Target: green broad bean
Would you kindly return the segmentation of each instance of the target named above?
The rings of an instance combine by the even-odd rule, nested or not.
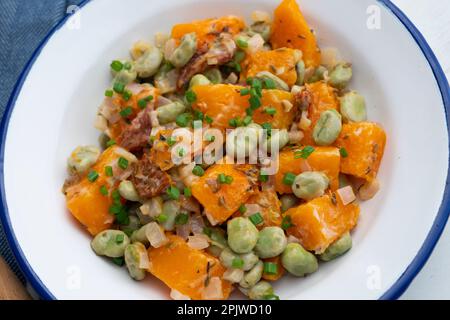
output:
[[[240,286],[244,288],[250,288],[257,284],[261,279],[262,277],[264,267],[264,263],[262,261],[258,261],[258,263],[249,271],[244,274],[243,278],[239,283]]]
[[[267,299],[265,297],[271,296],[275,293],[272,286],[269,282],[265,281],[260,281],[255,285],[248,290],[248,295],[249,299],[254,300],[263,300]]]
[[[346,122],[359,122],[366,121],[367,119],[366,105],[364,97],[360,95],[354,91],[352,91],[347,93],[339,99],[340,101],[340,108],[342,116]]]
[[[285,249],[287,244],[287,240],[283,229],[273,226],[263,228],[259,233],[258,241],[255,247],[255,252],[258,257],[262,259],[275,257],[281,254]]]
[[[104,230],[95,236],[91,243],[91,247],[97,255],[110,257],[115,258],[122,257],[124,254],[125,248],[129,245],[130,241],[128,237],[123,231],[117,230]]]
[[[114,82],[118,82],[122,83],[126,85],[136,80],[138,75],[138,72],[136,71],[134,63],[130,62],[132,68],[128,69],[123,68],[122,70],[115,74],[114,78]]]
[[[148,255],[146,247],[142,243],[136,242],[137,243],[130,244],[125,248],[124,257],[125,263],[128,270],[130,277],[138,281],[145,279],[146,274],[146,270],[140,267],[142,263],[141,259],[148,259]]]
[[[333,110],[327,110],[321,113],[320,117],[315,126],[313,130],[313,138],[316,144],[320,146],[324,146],[331,145],[336,140],[340,133],[342,129],[342,120],[341,116],[337,111],[332,109]]]
[[[263,80],[265,79],[269,79],[272,80],[275,85],[276,88],[281,90],[288,91],[289,91],[289,86],[281,79],[277,76],[267,71],[261,71],[256,74],[256,77]]]
[[[340,238],[329,246],[319,257],[322,261],[330,261],[344,254],[352,248],[352,240],[351,236],[349,232],[347,232]]]
[[[243,263],[242,267],[238,269],[241,269],[247,271],[251,270],[256,264],[259,260],[258,256],[252,252],[241,254],[234,253],[231,249],[227,248],[226,248],[221,251],[220,256],[220,260],[223,265],[227,268],[236,268],[236,266],[233,266],[233,261],[236,259],[241,259]]]
[[[288,144],[290,139],[289,138],[289,134],[287,130],[285,129],[277,129],[271,131],[271,135],[265,142],[265,146],[266,150],[270,153],[272,153],[272,147],[274,147],[276,152],[280,150]]]
[[[152,76],[156,74],[163,60],[163,55],[160,49],[152,45],[148,50],[143,53],[135,62],[134,69],[137,73],[140,78],[147,78]]]
[[[227,224],[228,242],[229,247],[236,253],[247,253],[252,251],[256,244],[258,239],[258,230],[250,220],[242,217],[238,217],[230,220]]]
[[[312,171],[310,172],[304,172],[298,175],[295,179],[292,185],[292,189],[296,197],[307,201],[322,196],[327,188],[329,184],[329,180],[327,176],[320,172],[316,172]]]
[[[167,231],[173,231],[175,228],[175,220],[178,213],[180,209],[180,205],[178,201],[172,200],[168,201],[166,201],[163,205],[163,209],[162,213],[165,217],[165,221],[160,223],[161,226]]]
[[[239,258],[238,254],[236,254],[229,249],[230,248],[227,248],[223,249],[220,255],[220,260],[223,266],[227,268],[233,268],[233,262],[234,260]]]
[[[97,161],[100,155],[100,149],[94,146],[78,146],[72,153],[70,157],[67,162],[69,171],[72,173],[82,174],[87,172]]]
[[[296,67],[297,76],[296,85],[301,86],[304,84],[306,69],[305,64],[303,60],[299,60],[301,61],[297,62]]]
[[[297,197],[293,195],[289,194],[284,194],[286,195],[281,196],[280,200],[281,204],[281,211],[284,212],[291,208],[292,208],[298,205],[299,201]]]
[[[149,246],[150,243],[146,235],[147,224],[146,224],[133,232],[130,238],[131,242],[134,243],[138,242],[142,243],[146,246]]]
[[[315,272],[318,268],[318,263],[316,257],[311,253],[305,250],[300,244],[296,243],[289,243],[284,251],[281,256],[281,261],[284,268],[289,272],[295,276],[302,277],[306,275]]]
[[[325,79],[325,76],[328,71],[326,67],[322,66],[318,66],[314,71],[312,75],[306,81],[307,83],[311,83],[323,80]]]
[[[191,79],[189,84],[189,88],[192,88],[193,86],[200,85],[206,85],[211,84],[211,82],[205,75],[199,74],[195,74]]]
[[[259,260],[258,256],[254,253],[252,252],[248,252],[250,253],[239,254],[240,258],[242,259],[244,263],[242,268],[244,271],[248,271],[252,269],[258,262]]]
[[[217,68],[212,68],[207,70],[202,74],[205,76],[214,84],[219,84],[223,82],[223,78],[221,73],[219,69]]]
[[[118,189],[119,192],[122,197],[127,200],[136,202],[140,200],[140,199],[139,195],[132,182],[128,180],[124,180],[120,182]]]
[[[164,125],[175,121],[178,116],[186,111],[186,105],[184,104],[179,101],[175,101],[168,104],[162,106],[156,109],[157,113],[158,120],[160,124]]]
[[[197,37],[195,33],[191,33],[184,35],[181,39],[181,43],[174,51],[170,57],[169,60],[175,67],[180,68],[187,64],[192,57],[195,53],[197,49]]]
[[[328,81],[330,85],[338,89],[343,89],[347,86],[350,81],[352,77],[352,68],[350,64],[346,63],[338,63],[333,69],[330,73],[329,76],[329,81]]]

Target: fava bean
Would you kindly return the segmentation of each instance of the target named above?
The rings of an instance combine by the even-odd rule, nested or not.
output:
[[[122,70],[115,74],[114,78],[114,82],[118,82],[122,83],[126,85],[136,80],[138,75],[137,71],[136,71],[134,63],[128,62],[131,64],[131,68],[127,69],[123,68]]]
[[[69,171],[73,173],[82,174],[86,172],[91,167],[96,163],[100,155],[100,149],[94,146],[78,146],[72,153],[68,161],[68,165]]]
[[[269,282],[265,281],[260,281],[255,285],[248,290],[248,297],[252,300],[265,300],[267,296],[271,296],[275,293],[272,286]]]
[[[120,182],[118,190],[121,196],[127,200],[136,202],[140,199],[139,195],[132,182],[128,180],[124,180]]]
[[[187,64],[192,57],[195,53],[197,49],[197,38],[195,33],[190,33],[184,35],[181,39],[181,43],[174,51],[170,57],[169,60],[175,67],[180,68]]]
[[[123,231],[117,230],[104,230],[96,235],[91,242],[91,246],[95,253],[98,255],[114,258],[122,257],[124,254],[125,248],[129,245],[130,241],[127,235]]]
[[[240,286],[244,288],[250,288],[254,286],[255,284],[259,282],[262,276],[264,267],[264,263],[262,261],[258,261],[258,263],[249,271],[245,273],[243,278],[239,283]]]
[[[306,69],[305,64],[303,60],[299,60],[301,61],[297,62],[296,67],[297,76],[296,85],[301,86],[304,84]]]
[[[330,145],[336,140],[340,133],[342,128],[342,123],[341,116],[336,110],[332,109],[333,110],[327,110],[321,113],[320,117],[315,126],[313,132],[313,138],[316,144],[321,146],[325,146]]]
[[[175,228],[175,219],[180,209],[180,205],[178,201],[172,200],[168,201],[166,201],[163,206],[163,208],[162,215],[165,217],[163,222],[159,223],[164,229],[166,231],[173,231]]]
[[[352,240],[351,236],[349,232],[347,232],[339,239],[333,243],[319,256],[322,261],[329,261],[334,259],[344,254],[351,249],[352,245]]]
[[[361,122],[367,120],[366,106],[364,97],[353,91],[347,93],[339,99],[340,101],[340,108],[342,116],[346,122]]]
[[[146,230],[148,223],[137,230],[133,232],[130,238],[131,242],[133,243],[138,242],[142,243],[146,246],[148,246],[150,244],[148,239],[146,235]]]
[[[132,278],[139,281],[144,279],[146,275],[146,270],[140,267],[147,262],[142,259],[146,259],[148,263],[148,255],[146,247],[141,243],[137,242],[126,246],[124,254],[125,263],[129,273]]]
[[[167,124],[175,121],[178,116],[186,111],[186,106],[182,103],[179,101],[175,101],[168,104],[162,106],[157,109],[156,108],[158,120],[161,125]]]
[[[270,72],[266,71],[261,71],[256,74],[256,77],[260,79],[268,79],[272,80],[275,85],[276,88],[281,90],[288,91],[289,91],[289,86],[281,79],[275,75]]]
[[[228,221],[227,226],[228,240],[228,244],[233,251],[237,253],[247,253],[252,251],[256,244],[258,239],[258,230],[250,220],[242,217],[238,217]]]
[[[135,62],[134,68],[140,78],[147,78],[152,76],[156,74],[161,64],[163,59],[163,55],[161,51],[157,47],[151,46],[148,50],[143,53]]]
[[[292,190],[297,197],[308,201],[323,195],[329,184],[329,180],[326,175],[320,172],[304,172],[300,174],[296,177],[292,186]]]
[[[207,77],[213,84],[219,84],[223,82],[222,74],[218,68],[211,68],[204,72],[203,75]]]
[[[344,89],[348,84],[352,77],[352,68],[350,64],[346,63],[338,63],[333,69],[329,75],[329,83],[334,87],[338,89]]]
[[[296,243],[289,243],[283,253],[282,252],[281,261],[283,266],[287,271],[296,276],[301,277],[314,272],[318,269],[318,263],[316,257],[311,253],[305,250],[300,244]]]
[[[189,88],[192,88],[193,86],[200,85],[207,85],[211,83],[211,82],[205,75],[199,74],[197,74],[193,76],[190,81]]]
[[[322,66],[318,66],[314,71],[310,77],[306,80],[307,83],[311,83],[323,80],[325,79],[325,76],[328,71],[326,67]],[[305,72],[306,74],[306,71]]]
[[[263,228],[259,233],[258,241],[255,247],[255,252],[261,259],[275,257],[281,254],[285,249],[287,244],[287,240],[283,229],[273,226]]]
[[[228,248],[224,248],[226,249],[223,249],[220,255],[220,260],[223,265],[227,268],[237,268],[237,267],[233,265],[233,261],[235,261],[235,259],[241,259],[243,263],[242,267],[238,268],[241,269],[245,271],[248,271],[254,267],[259,260],[258,256],[251,252],[243,254],[237,254]]]

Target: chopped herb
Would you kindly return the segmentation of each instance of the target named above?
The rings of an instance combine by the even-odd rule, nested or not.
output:
[[[122,96],[125,101],[129,101],[131,99],[132,95],[132,94],[129,90],[125,90]]]
[[[348,153],[346,149],[342,147],[339,151],[340,151],[340,155],[344,158],[348,157]]]
[[[120,72],[123,68],[124,66],[122,62],[117,60],[113,60],[115,61],[112,61],[111,66],[110,64],[111,69],[115,71],[116,72]]]
[[[250,221],[255,225],[258,225],[265,221],[264,220],[260,213],[258,212],[250,216],[249,217]]]
[[[184,157],[186,152],[187,151],[183,148],[179,148],[178,152],[178,156],[180,157]]]
[[[272,262],[264,262],[264,273],[271,275],[276,275],[278,270],[277,271],[278,267],[277,264]]]
[[[204,120],[204,116],[203,112],[199,111],[200,110],[195,110],[194,113],[194,120]]]
[[[165,214],[161,214],[156,217],[156,221],[159,223],[163,223],[167,221],[168,219],[167,215]]]
[[[301,159],[306,159],[315,151],[314,147],[310,146],[306,146],[301,150],[295,151],[294,154],[294,158],[296,159],[303,158]]]
[[[88,172],[87,178],[90,182],[94,182],[98,179],[99,175],[95,170]]]
[[[252,95],[249,100],[250,106],[251,109],[253,110],[258,109],[261,105],[261,101],[259,97],[254,95]]]
[[[112,197],[114,201],[115,200],[118,203],[122,203],[120,202],[121,198],[120,194],[118,190],[114,190],[112,193]]]
[[[125,89],[125,85],[124,84],[120,82],[116,82],[115,84],[114,82],[113,90],[117,93],[121,94],[123,93]]]
[[[124,65],[124,69],[129,70],[132,68],[132,64],[130,62],[126,62]]]
[[[248,42],[242,38],[237,38],[236,41],[237,46],[242,49],[248,48]]]
[[[244,118],[242,122],[244,126],[245,126],[249,125],[252,121],[252,117],[248,115],[245,117]]]
[[[120,157],[118,161],[118,165],[121,169],[126,170],[128,168],[129,162],[128,160],[122,157]]]
[[[204,175],[205,171],[204,170],[201,166],[197,165],[193,168],[192,173],[195,175],[200,177]]]
[[[108,97],[113,97],[114,92],[112,91],[114,90],[106,90],[105,92],[105,96]]]
[[[111,177],[113,176],[113,168],[110,166],[106,166],[105,168],[105,172],[106,176]]]
[[[173,136],[169,137],[166,141],[169,146],[170,147],[171,147],[176,144],[177,140],[176,137],[171,137]]]
[[[191,119],[191,115],[187,113],[183,113],[183,114],[178,115],[176,119],[176,124],[180,127],[187,127]]]
[[[184,196],[188,198],[192,196],[192,192],[190,188],[189,187],[185,187],[184,190]]]
[[[282,219],[281,228],[284,230],[286,230],[293,226],[293,224],[290,216],[286,216]]]
[[[100,192],[103,196],[107,196],[108,194],[108,190],[106,186],[104,185],[100,187]]]
[[[250,89],[248,88],[244,88],[240,90],[240,95],[243,96],[248,95],[250,93]]]
[[[217,178],[217,179],[220,184],[224,184],[226,180],[226,175],[222,173],[220,173]]]
[[[175,218],[175,224],[178,225],[185,225],[188,221],[189,219],[189,215],[185,213],[179,213]]]
[[[174,186],[170,186],[167,190],[166,192],[170,199],[173,200],[178,200],[180,196],[180,192],[178,188]]]
[[[294,173],[288,172],[284,175],[282,182],[283,180],[283,184],[291,186],[294,183],[296,176]]]
[[[272,115],[271,116],[275,115],[277,111],[276,108],[270,107],[267,108],[265,108],[264,111],[266,114]]]
[[[192,128],[197,129],[199,129],[203,127],[203,122],[200,120],[194,120],[192,123]]]
[[[260,182],[267,182],[269,178],[269,176],[265,174],[261,173],[260,172],[259,178],[258,178]]]
[[[141,99],[139,100],[138,101],[138,107],[141,109],[145,109],[148,103],[146,99]]]
[[[123,266],[124,264],[124,258],[122,257],[118,257],[116,258],[111,258],[112,262],[117,265],[119,266]]]
[[[274,80],[273,80],[269,78],[265,78],[264,80],[263,78],[263,88],[268,89],[274,89],[276,88],[276,84],[275,84]]]
[[[241,258],[234,258],[232,261],[232,267],[238,269],[242,269],[244,265],[244,260]]]
[[[212,229],[208,227],[204,227],[203,229],[203,233],[209,237],[213,236],[212,235]]]
[[[120,111],[120,115],[124,118],[126,118],[130,116],[132,114],[133,110],[131,107],[128,107],[124,108],[124,109]]]
[[[271,136],[272,125],[269,123],[264,123],[260,125],[262,126],[261,127],[265,130],[267,131],[267,136]]]
[[[194,91],[190,90],[189,90],[185,93],[185,97],[187,102],[192,103],[196,101],[197,99],[197,97]]]
[[[213,122],[213,118],[209,117],[211,116],[206,115],[205,117],[205,121],[209,124],[211,124]]]
[[[115,239],[115,241],[118,245],[119,244],[123,243],[124,239],[124,235],[122,234],[118,234]]]
[[[238,50],[237,50],[233,58],[233,59],[236,63],[240,63],[241,62],[245,59],[246,55],[244,51]]]
[[[253,116],[254,112],[253,109],[249,108],[247,108],[246,111],[247,116]]]
[[[212,135],[209,135],[205,137],[205,140],[209,142],[214,142],[216,137]]]
[[[263,298],[263,300],[280,300],[279,296],[278,296],[274,294],[267,294],[269,295],[264,295]]]
[[[232,127],[238,127],[239,125],[239,121],[240,123],[239,119],[235,118],[233,118],[229,120],[229,125]]]
[[[225,179],[225,184],[231,184],[233,181],[234,180],[232,176],[226,176]]]
[[[112,139],[110,139],[106,144],[107,147],[110,147],[116,144],[116,141]]]
[[[245,204],[241,204],[241,206],[239,207],[239,211],[242,215],[243,214],[247,211],[246,205],[245,207]]]

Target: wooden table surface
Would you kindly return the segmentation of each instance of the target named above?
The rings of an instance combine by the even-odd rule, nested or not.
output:
[[[440,62],[448,78],[450,78],[450,5],[449,0],[392,0],[411,20],[422,33],[429,43]],[[450,254],[450,228],[448,223],[443,235],[430,259],[424,268],[405,293],[403,298],[419,299],[423,298],[440,299],[438,298],[450,299]],[[0,258],[0,299],[30,299],[29,295],[24,287],[21,283],[9,269],[2,258]]]

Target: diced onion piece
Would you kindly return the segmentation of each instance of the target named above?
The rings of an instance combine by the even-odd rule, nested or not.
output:
[[[168,242],[168,238],[166,236],[162,227],[155,222],[150,222],[152,223],[147,224],[145,231],[146,236],[150,243],[152,247],[158,248],[164,245]]]
[[[321,51],[321,64],[329,68],[333,68],[338,62],[339,58],[339,53],[337,49],[335,48],[330,47],[328,48],[323,48]]]
[[[290,243],[300,243],[300,240],[294,236],[290,235],[287,238],[287,242]]]
[[[209,239],[206,235],[202,234],[196,234],[198,235],[190,236],[188,238],[188,244],[191,248],[199,250],[201,250],[209,247]]]
[[[218,63],[218,58],[215,56],[211,56],[213,57],[208,57],[207,62],[208,65],[217,65]]]
[[[311,125],[311,121],[308,117],[308,113],[305,111],[303,111],[301,116],[301,120],[300,121],[299,126],[301,130],[307,130]]]
[[[178,291],[174,289],[172,289],[170,293],[170,297],[174,300],[191,300],[191,298],[185,295],[184,295]]]
[[[223,275],[223,279],[228,281],[232,283],[239,283],[242,279],[244,275],[244,271],[241,269],[230,268],[226,270]]]
[[[209,281],[207,286],[203,289],[202,295],[202,299],[209,300],[223,299],[222,282],[220,278],[218,277],[212,277]]]
[[[299,95],[304,89],[304,87],[303,86],[293,85],[291,89],[291,94],[295,95]]]
[[[352,202],[356,199],[353,189],[351,186],[347,186],[337,190],[337,192],[341,199],[341,200],[345,206],[346,205]]]
[[[163,48],[168,40],[170,39],[170,36],[167,34],[161,32],[157,32],[154,39],[156,47],[161,48]]]
[[[126,89],[132,93],[134,95],[138,95],[142,90],[143,92],[144,87],[143,85],[138,83],[132,82],[126,86]]]
[[[143,215],[153,217],[153,218],[158,216],[162,213],[163,207],[163,199],[160,197],[153,197],[142,205],[140,206],[140,210]]]
[[[165,42],[164,49],[164,57],[166,61],[169,61],[171,57],[177,46],[176,40],[172,38]]]
[[[197,215],[193,215],[189,221],[191,231],[194,235],[199,234],[203,234],[203,231],[205,226],[204,221],[201,215],[199,214],[195,214]]]
[[[107,120],[101,115],[97,115],[94,125],[95,128],[103,132],[104,131],[108,129],[108,127]]]
[[[261,213],[262,211],[262,207],[260,205],[256,204],[246,204],[245,207],[246,207],[245,216],[250,216],[256,213]]]
[[[264,22],[268,23],[271,21],[270,14],[266,12],[256,10],[251,13],[251,18],[253,22]]]
[[[121,117],[119,113],[120,111],[120,107],[115,106],[113,100],[113,98],[109,97],[105,97],[100,107],[99,108],[99,114],[100,114],[107,120],[112,124],[113,124],[120,120]]]
[[[150,263],[147,251],[146,250],[144,251],[140,251],[139,254],[139,263],[138,267],[141,269],[145,270],[149,269],[150,265]]]
[[[364,183],[359,189],[358,194],[360,199],[363,200],[367,200],[372,199],[379,190],[380,188],[379,180],[375,179],[373,181]]]
[[[288,113],[289,112],[290,112],[293,107],[293,105],[290,101],[285,99],[281,101],[284,111]]]
[[[224,82],[227,84],[236,84],[238,80],[238,77],[237,76],[233,71],[225,80]]]
[[[264,45],[264,40],[260,34],[255,34],[247,41],[248,45],[247,49],[245,50],[249,53],[252,54],[262,49]]]
[[[141,40],[135,43],[130,51],[131,57],[132,55],[133,60],[136,60],[140,58],[146,51],[150,50],[151,46],[150,44],[144,41]]]
[[[158,114],[157,111],[154,110],[150,112],[150,118],[152,127],[158,127],[160,126],[158,118]]]
[[[191,229],[190,231],[190,226],[189,224],[186,224],[182,225],[177,225],[176,228],[176,234],[180,237],[185,240],[187,240],[189,236]]]
[[[292,144],[297,144],[301,142],[301,141],[304,137],[304,133],[301,131],[289,131],[288,135],[289,137],[289,143]]]

